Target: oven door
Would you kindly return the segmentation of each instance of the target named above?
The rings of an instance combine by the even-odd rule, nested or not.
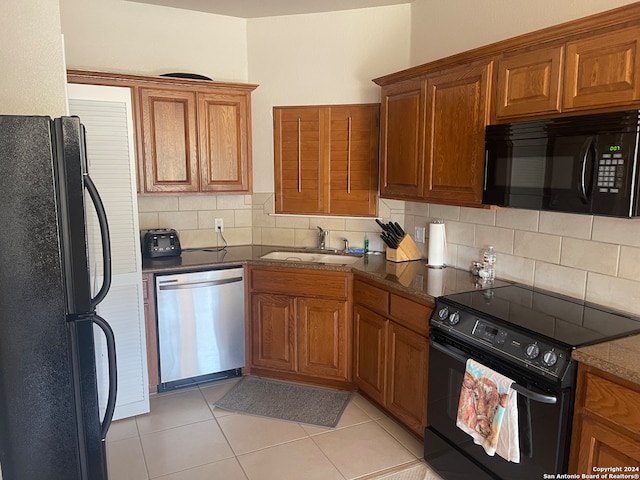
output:
[[[449,337],[431,333],[428,385],[427,420],[428,426],[425,432],[425,460],[446,479],[488,478],[509,479],[540,479],[546,474],[567,472],[573,396],[571,388],[563,390],[551,388],[487,355],[473,350]],[[471,358],[512,379],[518,386],[518,410],[521,458],[519,463],[508,462],[498,455],[488,456],[482,447],[474,443],[472,438],[456,426],[458,404],[467,358]]]

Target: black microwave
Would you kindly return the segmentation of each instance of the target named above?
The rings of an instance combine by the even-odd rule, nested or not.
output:
[[[483,204],[530,209],[622,217],[639,217],[639,197],[638,158],[640,123],[640,110],[626,111],[486,126],[485,135],[485,163],[483,193]]]

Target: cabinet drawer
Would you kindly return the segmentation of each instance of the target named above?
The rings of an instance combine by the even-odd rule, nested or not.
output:
[[[303,296],[341,298],[346,299],[349,294],[349,273],[307,270],[292,270],[251,269],[251,290],[275,293],[280,293],[292,296]]]
[[[640,413],[637,408],[640,404],[640,392],[632,390],[623,386],[592,374],[587,374],[586,383],[585,409],[601,416],[618,425],[637,433],[640,433]]]
[[[365,306],[375,311],[384,315],[387,315],[389,311],[389,292],[359,280],[354,281],[354,294],[355,302]]]
[[[427,336],[430,316],[433,309],[421,304],[395,294],[391,294],[390,299],[390,314],[396,322],[422,335]]]

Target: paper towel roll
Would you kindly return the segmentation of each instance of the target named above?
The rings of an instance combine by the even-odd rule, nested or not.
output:
[[[434,222],[429,224],[429,239],[427,257],[429,267],[440,268],[446,266],[447,258],[447,252],[445,228],[445,224],[441,222]]]

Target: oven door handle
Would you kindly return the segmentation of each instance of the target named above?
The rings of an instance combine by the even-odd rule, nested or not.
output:
[[[514,382],[511,386],[511,388],[523,396],[537,402],[548,404],[557,404],[557,397],[552,395],[548,395],[535,392]],[[430,346],[451,357],[465,364],[466,366],[467,359],[462,352],[454,347],[442,345],[431,340],[430,342]]]

